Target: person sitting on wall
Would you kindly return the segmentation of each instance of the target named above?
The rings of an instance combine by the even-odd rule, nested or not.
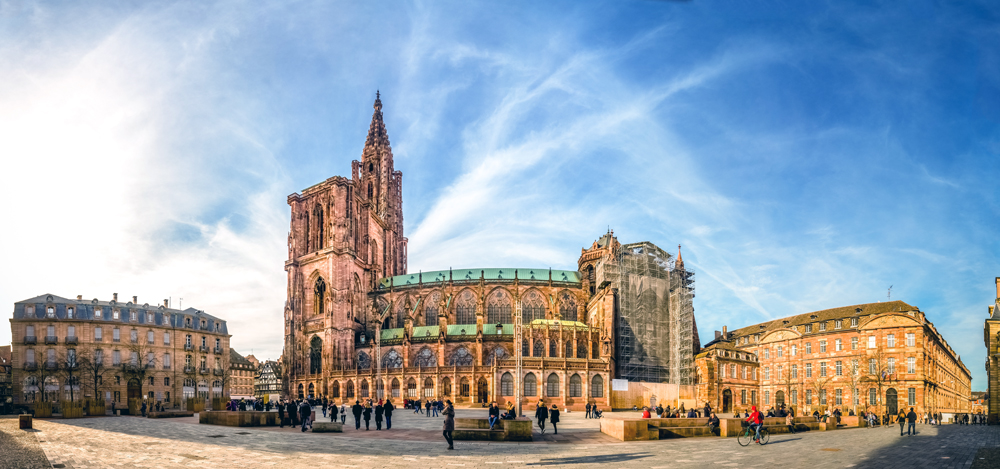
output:
[[[710,429],[711,433],[715,435],[719,435],[720,430],[719,429],[720,424],[720,420],[714,412],[712,412],[710,417],[708,421],[707,425]]]

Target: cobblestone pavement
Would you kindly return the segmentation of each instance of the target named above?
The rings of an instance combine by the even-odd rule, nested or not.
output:
[[[431,437],[416,441],[380,438],[385,432],[351,430],[341,434],[321,434],[188,424],[167,419],[158,420],[129,417],[111,417],[68,420],[35,421],[41,446],[55,467],[79,468],[102,467],[329,467],[490,467],[555,465],[560,466],[670,468],[736,467],[891,468],[962,468],[991,463],[984,458],[996,453],[978,451],[1000,448],[1000,427],[918,425],[919,435],[899,438],[898,427],[774,435],[767,446],[740,447],[735,439],[700,438],[624,443],[597,436],[584,436],[593,443],[562,440],[523,443],[455,442],[456,451],[448,451],[439,430],[440,419],[399,413],[398,426],[402,429],[435,425],[425,430]],[[594,424],[578,414],[567,417],[559,436],[592,433]]]
[[[5,416],[0,419],[0,469],[12,469],[49,468],[49,463],[35,435],[36,430],[20,430],[17,416]]]

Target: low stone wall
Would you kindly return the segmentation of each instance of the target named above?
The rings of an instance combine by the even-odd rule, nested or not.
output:
[[[188,411],[163,411],[159,412],[147,412],[147,418],[171,418],[190,417],[194,416],[194,412]]]
[[[715,436],[707,425],[708,418],[648,419],[619,419],[605,417],[600,420],[601,431],[621,441],[632,441],[655,440],[667,438],[702,437]],[[718,437],[735,437],[743,431],[742,418],[720,419]],[[837,427],[831,423],[828,427],[811,417],[795,417],[795,431],[820,430],[833,429]],[[764,418],[764,424],[772,433],[785,433],[789,431],[784,418]]]
[[[199,424],[206,424],[236,427],[278,426],[278,417],[276,412],[249,411],[202,411],[198,413],[199,415]]]
[[[491,432],[488,419],[476,418],[456,418],[456,427],[452,437],[457,440],[507,441],[532,441],[532,421],[524,417],[511,420],[498,420]]]
[[[342,432],[342,424],[339,422],[330,422],[318,421],[313,423],[311,431],[315,433],[338,432]]]

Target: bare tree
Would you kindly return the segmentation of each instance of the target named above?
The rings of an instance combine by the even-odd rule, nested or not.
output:
[[[817,399],[819,402],[820,397],[827,386],[830,382],[831,378],[828,373],[821,371],[819,376],[813,381],[811,386],[813,390],[815,390]],[[828,404],[819,403],[820,406],[828,406]]]
[[[157,362],[156,354],[154,353],[153,348],[149,343],[134,336],[131,342],[125,346],[129,355],[128,359],[122,362],[120,366],[123,378],[128,383],[135,379],[138,383],[138,388],[140,399],[143,394],[143,387],[148,377],[156,375],[155,366]]]
[[[106,365],[106,358],[102,349],[98,349],[90,345],[83,345],[77,348],[77,359],[82,386],[81,387],[85,394],[89,391],[93,393],[95,401],[101,401],[101,392],[108,389],[108,385],[104,383],[105,378],[115,371],[114,369]]]
[[[882,402],[883,390],[887,386],[891,374],[888,365],[888,359],[881,345],[873,349],[868,349],[866,356],[868,360],[867,367],[863,369],[862,375],[860,379],[860,383],[866,383],[876,388],[878,393],[876,401],[876,415],[882,416]]]
[[[861,370],[861,365],[857,356],[849,356],[849,369],[847,375],[847,380],[851,387],[852,405],[855,415],[857,415],[857,405],[860,400],[860,386],[863,381],[863,376]]]
[[[65,386],[69,389],[70,395],[70,402],[74,402],[76,397],[75,389],[80,387],[80,366],[76,349],[74,348],[62,352],[58,352],[59,370]]]

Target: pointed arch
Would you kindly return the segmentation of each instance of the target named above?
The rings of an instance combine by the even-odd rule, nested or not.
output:
[[[558,375],[554,372],[549,374],[546,380],[546,397],[558,397],[559,395],[560,380]]]
[[[493,365],[495,361],[504,359],[510,356],[505,347],[498,345],[489,352],[484,359],[484,365]]]
[[[405,319],[407,315],[406,309],[410,304],[410,300],[408,296],[407,297],[403,297],[396,300],[395,310],[393,315],[394,319],[391,325],[395,328],[405,328]]]
[[[437,358],[434,352],[430,348],[425,346],[416,354],[415,361],[415,365],[420,368],[432,368],[437,366]]]
[[[313,311],[314,315],[319,315],[325,313],[325,305],[327,289],[327,285],[323,278],[319,276],[314,284]]]
[[[396,398],[400,398],[400,383],[397,378],[393,378],[390,385],[391,397]]]
[[[403,364],[403,357],[394,349],[390,349],[386,354],[382,355],[381,360],[381,367],[387,369],[391,369],[402,368]]]
[[[442,380],[442,394],[445,396],[452,396],[452,383],[450,377],[444,377]]]
[[[569,386],[569,397],[582,397],[582,379],[578,374],[574,374],[570,377]]]
[[[591,392],[591,397],[596,398],[602,398],[604,394],[604,378],[600,375],[594,375],[592,379],[590,388]]]
[[[563,290],[559,295],[559,308],[561,320],[568,321],[577,321],[577,304],[575,296],[569,290]]]
[[[424,324],[427,326],[435,326],[439,324],[438,312],[439,305],[441,301],[441,293],[438,291],[434,291],[427,296],[424,300]]]
[[[316,239],[314,243],[315,249],[313,250],[319,250],[323,248],[325,244],[324,235],[325,235],[324,224],[324,211],[320,203],[317,202],[314,206],[313,211],[313,215],[316,225]]]
[[[456,324],[460,325],[471,324],[476,324],[476,312],[477,300],[476,296],[471,289],[466,288],[458,294],[456,301]]]
[[[357,361],[357,365],[359,370],[370,370],[372,365],[371,356],[367,353],[363,351],[358,353]]]
[[[369,383],[367,379],[362,379],[360,383],[360,397],[365,398],[370,397],[370,392]]]
[[[331,394],[333,398],[340,398],[340,385],[339,381],[335,380],[333,381],[331,388]]]
[[[544,297],[536,288],[531,288],[522,296],[522,323],[528,323],[537,319],[545,319],[545,304]]]
[[[533,397],[537,396],[537,379],[534,373],[529,373],[525,376],[523,384],[524,388],[523,390],[524,396],[529,397]]]
[[[448,366],[472,366],[474,363],[474,355],[465,347],[463,346],[456,349],[448,358]]]
[[[544,357],[544,339],[540,339],[536,338],[533,346],[532,357]]]
[[[486,303],[487,315],[487,322],[490,324],[496,324],[498,323],[507,324],[511,323],[511,312],[512,296],[507,290],[501,287],[496,287],[487,297]]]
[[[501,396],[508,397],[513,395],[514,386],[513,377],[510,372],[505,372],[501,377]]]
[[[310,342],[310,374],[317,374],[322,372],[322,356],[323,342],[321,338],[314,335]]]
[[[354,384],[352,380],[348,380],[345,387],[345,398],[354,398],[355,396],[355,389]]]

